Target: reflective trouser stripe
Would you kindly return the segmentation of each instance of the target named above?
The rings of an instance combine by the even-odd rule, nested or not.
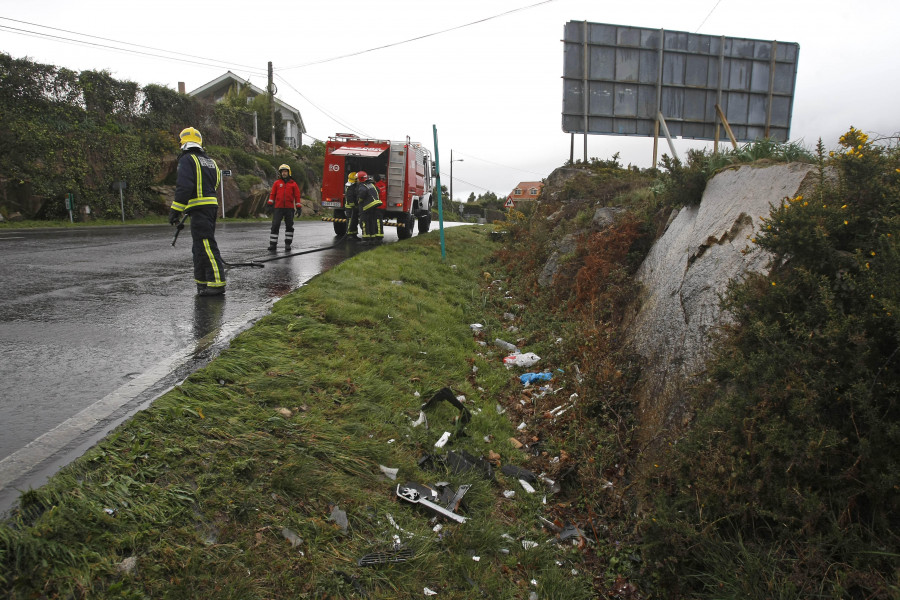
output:
[[[209,240],[207,239],[203,239],[203,246],[212,268],[215,280],[206,284],[211,287],[220,287],[225,285],[225,283],[222,279],[219,269],[218,263],[210,247]]]
[[[293,235],[293,230],[286,230],[285,233],[285,242],[288,246],[292,243]]]

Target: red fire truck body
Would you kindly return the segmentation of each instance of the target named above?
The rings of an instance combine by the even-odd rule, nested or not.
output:
[[[341,221],[350,217],[350,211],[344,207],[344,193],[349,173],[365,171],[372,182],[377,174],[387,183],[387,189],[383,207],[386,219],[396,219],[398,238],[403,239],[411,237],[417,221],[420,234],[429,231],[431,220],[433,163],[430,153],[422,144],[408,140],[395,141],[360,138],[352,134],[337,134],[327,140],[325,154],[321,193],[322,207],[334,209],[334,228],[336,235],[345,235],[348,223]]]

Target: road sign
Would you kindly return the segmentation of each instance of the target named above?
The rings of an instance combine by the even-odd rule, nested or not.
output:
[[[230,170],[222,170],[221,173],[224,176],[232,176],[232,171]]]
[[[512,199],[510,198],[508,198],[504,206],[508,208],[513,208],[515,205]]]
[[[564,29],[563,131],[575,133],[645,136],[654,137],[657,114],[662,114],[672,135],[696,139],[717,140],[717,105],[721,108],[738,141],[753,141],[762,137],[784,142],[789,139],[799,51],[798,43],[705,35],[679,31],[576,21],[569,21]]]

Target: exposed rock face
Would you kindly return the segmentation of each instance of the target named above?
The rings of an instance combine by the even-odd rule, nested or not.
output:
[[[558,270],[563,256],[574,252],[577,244],[576,235],[572,234],[567,234],[560,240],[554,243],[554,248],[543,269],[537,280],[538,284],[542,287],[546,287],[552,284],[554,276]]]
[[[766,272],[769,256],[759,250],[743,253],[744,249],[753,246],[749,240],[760,225],[759,216],[768,216],[771,205],[778,205],[783,198],[796,195],[814,166],[794,163],[759,168],[744,166],[719,173],[708,184],[699,207],[683,207],[651,250],[637,274],[644,291],[640,308],[628,328],[629,342],[634,350],[647,360],[639,396],[639,413],[643,442],[682,428],[692,416],[680,397],[683,389],[695,381],[708,356],[711,333],[728,317],[720,310],[719,301],[729,282],[751,272]]]

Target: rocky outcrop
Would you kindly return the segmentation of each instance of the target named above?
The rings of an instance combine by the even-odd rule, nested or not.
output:
[[[796,195],[815,166],[794,163],[763,167],[744,166],[723,171],[709,181],[700,205],[681,209],[648,254],[637,275],[644,291],[638,310],[628,328],[629,346],[645,359],[645,369],[638,395],[640,428],[644,443],[676,433],[691,420],[691,410],[681,400],[682,390],[696,382],[709,354],[711,335],[728,317],[722,313],[719,301],[729,282],[752,272],[766,273],[769,256],[759,250],[749,251],[753,235],[761,223],[760,217],[768,216],[771,205],[778,205],[783,198]]]

